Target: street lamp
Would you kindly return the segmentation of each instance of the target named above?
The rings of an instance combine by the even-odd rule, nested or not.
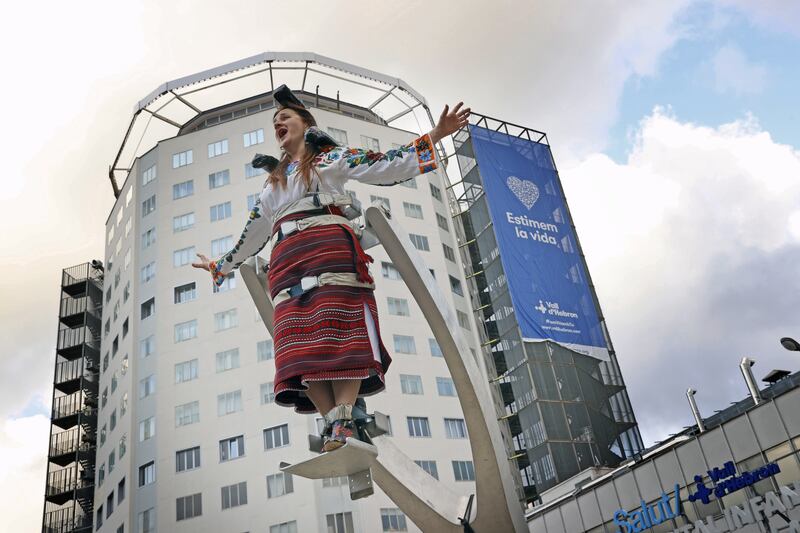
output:
[[[788,337],[783,337],[780,341],[781,345],[786,349],[790,351],[800,351],[800,343],[792,338]]]

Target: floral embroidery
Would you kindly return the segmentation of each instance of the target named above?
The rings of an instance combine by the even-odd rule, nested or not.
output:
[[[415,149],[417,156],[418,164],[420,169],[420,173],[423,174],[435,170],[437,167],[433,150],[433,144],[429,134],[426,134],[414,141]]]
[[[224,282],[226,275],[222,273],[224,262],[233,263],[232,269],[238,268],[248,257],[238,262],[234,260],[234,256],[245,242],[247,237],[248,227],[257,219],[261,218],[260,209],[258,202],[251,211],[242,233],[233,249],[226,253],[220,259],[210,262],[211,272],[214,283],[219,287]],[[264,248],[269,240],[269,236],[258,247],[250,256],[256,255]]]
[[[221,258],[217,261],[211,261],[209,265],[212,276],[213,281],[217,287],[222,285],[226,277],[225,275],[221,273],[222,266],[225,260]]]

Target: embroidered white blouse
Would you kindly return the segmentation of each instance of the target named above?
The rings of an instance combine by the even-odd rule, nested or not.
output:
[[[428,133],[406,145],[383,153],[352,148],[338,147],[322,152],[315,158],[314,163],[319,178],[312,172],[312,189],[328,193],[345,194],[344,185],[350,178],[363,183],[379,185],[392,185],[437,169],[433,145]],[[241,235],[232,249],[210,264],[213,280],[218,286],[223,283],[226,275],[238,267],[247,259],[262,250],[271,237],[274,214],[285,205],[298,200],[308,193],[297,171],[297,162],[288,166],[286,188],[274,187],[267,182],[251,212]]]

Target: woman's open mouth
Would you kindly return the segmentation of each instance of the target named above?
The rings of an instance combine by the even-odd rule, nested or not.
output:
[[[281,142],[283,141],[285,137],[288,133],[288,128],[284,127],[280,127],[277,131],[278,141]]]

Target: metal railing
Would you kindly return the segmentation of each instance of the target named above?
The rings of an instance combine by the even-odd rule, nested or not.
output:
[[[82,435],[78,427],[51,435],[49,453],[50,457],[72,453],[79,451],[89,451],[90,444]]]
[[[83,365],[82,358],[58,363],[57,362],[55,376],[55,383],[61,383],[79,378],[83,373]]]
[[[42,529],[42,533],[71,533],[75,530],[81,528],[91,528],[92,524],[92,516],[79,511],[76,515],[76,507],[69,507],[69,508],[50,511],[45,514]]]
[[[52,419],[56,419],[78,414],[80,413],[86,416],[91,416],[96,413],[96,409],[84,405],[84,396],[81,390],[72,394],[58,397],[54,399],[52,411]]]

